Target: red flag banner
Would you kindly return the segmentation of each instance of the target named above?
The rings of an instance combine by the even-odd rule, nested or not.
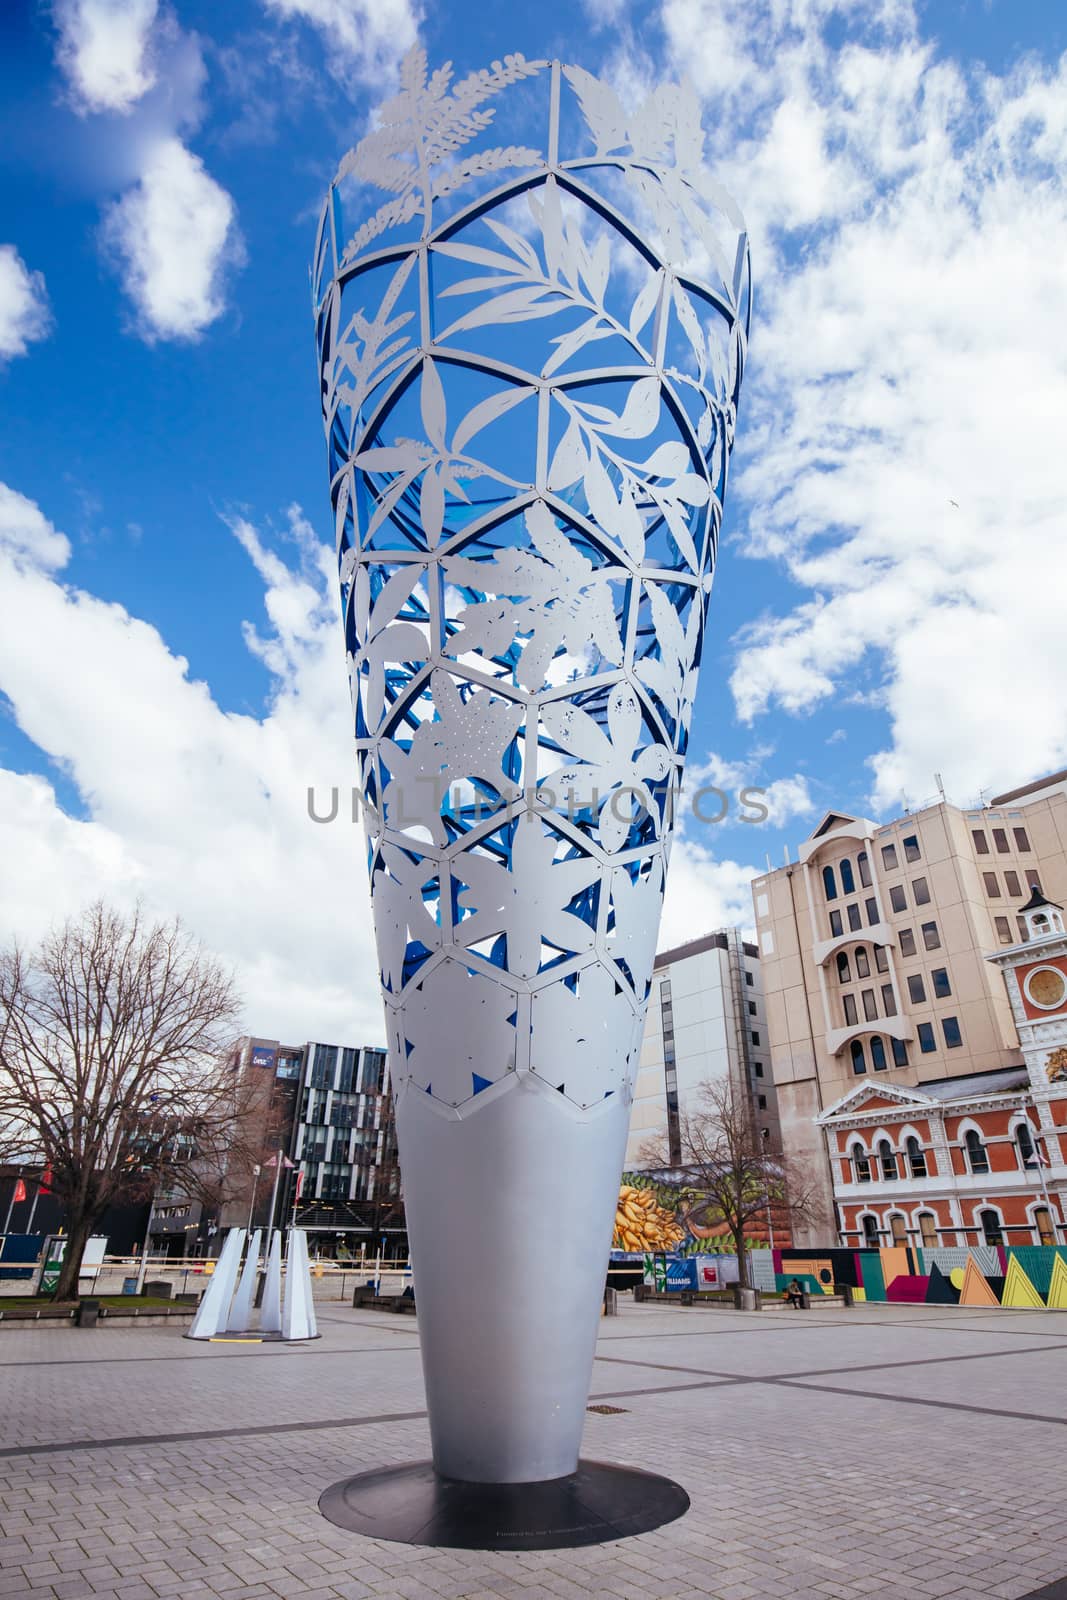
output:
[[[49,1163],[43,1170],[39,1183],[39,1195],[48,1195],[52,1192],[50,1186],[53,1178],[52,1167]]]
[[[298,1201],[301,1195],[304,1175],[303,1169],[301,1169],[298,1174],[296,1182],[295,1195],[294,1199]]]
[[[27,1198],[27,1191],[24,1179],[20,1178],[16,1180],[13,1197],[13,1203],[24,1202]]]

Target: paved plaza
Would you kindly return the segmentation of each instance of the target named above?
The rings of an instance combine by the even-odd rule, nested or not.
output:
[[[315,1504],[325,1486],[356,1471],[427,1457],[428,1439],[415,1320],[323,1306],[320,1342],[308,1346],[191,1344],[171,1328],[0,1332],[0,1596],[55,1600],[360,1600],[364,1597],[574,1597],[742,1600],[781,1596],[984,1597],[1067,1596],[1067,1361],[1067,1316],[903,1306],[744,1315],[718,1310],[630,1306],[602,1326],[591,1400],[621,1409],[587,1416],[584,1455],[669,1473],[689,1491],[693,1507],[681,1521],[638,1538],[572,1551],[495,1554],[406,1547],[349,1535],[321,1518]]]

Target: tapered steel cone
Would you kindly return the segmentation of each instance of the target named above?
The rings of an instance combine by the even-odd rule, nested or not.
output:
[[[704,172],[698,110],[686,89],[668,85],[632,111],[581,69],[511,57],[457,84],[414,51],[376,130],[346,157],[323,211],[313,272],[325,418],[374,912],[436,1467],[453,1478],[513,1483],[568,1475],[577,1460],[662,898],[675,798],[684,760],[747,335],[750,290],[747,242],[738,212]]]

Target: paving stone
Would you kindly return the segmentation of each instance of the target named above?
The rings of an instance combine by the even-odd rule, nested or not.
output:
[[[321,1519],[316,1502],[324,1487],[361,1469],[429,1457],[416,1328],[389,1338],[375,1315],[333,1306],[314,1347],[194,1347],[169,1329],[0,1333],[0,1402],[5,1448],[25,1451],[0,1457],[0,1600],[371,1600],[587,1600],[774,1600],[877,1596],[882,1600],[1016,1600],[1067,1574],[1066,1387],[1060,1382],[1067,1321],[1051,1313],[962,1315],[957,1308],[871,1307],[792,1319],[622,1304],[622,1315],[601,1329],[593,1397],[625,1393],[621,1415],[588,1418],[588,1455],[661,1472],[684,1484],[693,1503],[685,1519],[636,1539],[568,1552],[465,1552],[393,1545],[348,1534]]]

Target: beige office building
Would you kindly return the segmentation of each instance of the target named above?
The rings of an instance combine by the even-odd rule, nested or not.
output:
[[[758,951],[737,929],[720,930],[656,955],[626,1155],[628,1170],[646,1165],[649,1142],[664,1150],[673,1164],[680,1160],[679,1118],[695,1101],[702,1083],[727,1077],[750,1093],[758,1127],[768,1129],[768,1138],[777,1141],[778,1125],[767,1047],[767,1034]]]
[[[840,812],[830,812],[798,850],[798,860],[754,880],[752,887],[773,1075],[784,1148],[804,1157],[821,1179],[825,1219],[799,1232],[798,1243],[824,1243],[842,1228],[823,1128],[816,1120],[862,1082],[878,1080],[904,1087],[938,1084],[1023,1063],[1003,975],[985,956],[1027,938],[1021,910],[1036,885],[1055,902],[1067,903],[1067,775],[1066,771],[999,796],[981,809],[962,810],[944,801],[882,825]]]

